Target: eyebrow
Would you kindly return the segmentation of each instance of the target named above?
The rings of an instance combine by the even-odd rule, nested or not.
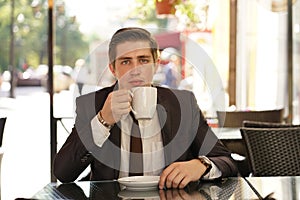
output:
[[[117,60],[125,60],[134,59],[131,57],[121,57],[123,56],[119,57],[118,56]],[[137,56],[137,58],[150,58],[153,56],[149,55],[139,55],[141,56]]]

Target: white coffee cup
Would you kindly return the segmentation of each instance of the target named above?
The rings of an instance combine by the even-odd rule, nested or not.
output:
[[[135,87],[131,89],[132,103],[132,111],[134,114],[136,119],[149,119],[153,118],[156,109],[157,101],[157,89],[154,87],[148,87],[144,86],[146,87]]]

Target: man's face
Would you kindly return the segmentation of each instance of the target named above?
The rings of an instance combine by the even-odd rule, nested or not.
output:
[[[116,50],[116,54],[115,69],[110,63],[110,69],[114,76],[118,79],[119,83],[119,87],[123,89],[131,89],[132,87],[150,85],[152,81],[152,79],[157,67],[157,63],[154,62],[149,43],[145,41],[135,41],[137,42],[128,41],[117,45]]]

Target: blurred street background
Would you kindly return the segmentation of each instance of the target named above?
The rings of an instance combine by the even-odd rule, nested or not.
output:
[[[77,96],[111,84],[114,78],[107,68],[108,64],[107,53],[108,42],[112,34],[119,28],[133,26],[143,27],[150,31],[159,43],[161,56],[161,62],[155,75],[153,82],[162,86],[193,91],[203,113],[215,126],[217,122],[216,109],[231,111],[269,110],[281,108],[285,109],[284,117],[286,122],[300,124],[300,1],[293,1],[293,12],[288,11],[287,0],[175,0],[158,0],[154,1],[140,0],[104,1],[38,0],[0,1],[0,117],[7,117],[2,147],[4,152],[1,173],[1,199],[10,200],[18,197],[29,198],[51,181],[50,170],[50,116],[50,96],[47,90],[49,77],[53,77],[54,117],[63,117],[63,125],[57,122],[58,151],[73,126],[74,101]],[[53,54],[50,57],[49,42],[51,38],[49,32],[50,23],[54,29]],[[53,11],[53,24],[49,17],[49,10]],[[48,69],[52,69],[54,73],[48,73]],[[54,3],[52,8],[48,2]]]
[[[50,177],[50,133],[49,96],[44,87],[38,86],[33,86],[29,87],[16,87],[16,98],[8,98],[6,92],[0,91],[0,117],[7,117],[5,128],[2,148],[4,152],[2,161],[1,178],[1,199],[6,200],[11,200],[18,197],[29,198],[31,197],[44,186],[49,183]],[[72,108],[73,97],[72,90],[65,90],[55,94],[55,110],[64,110],[65,114],[69,111],[69,115],[72,115]],[[58,122],[58,146],[61,146],[62,140],[65,140],[68,134],[66,130]],[[64,123],[69,130],[72,128],[72,120],[65,120]]]

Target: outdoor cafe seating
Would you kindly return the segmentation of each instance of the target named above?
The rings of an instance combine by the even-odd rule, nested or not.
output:
[[[289,127],[265,128],[248,128],[244,127],[240,129],[242,135],[243,141],[246,147],[248,157],[251,169],[251,174],[254,176],[300,176],[300,127],[293,127]]]
[[[2,160],[4,152],[2,146],[2,144],[4,129],[7,118],[5,117],[2,118],[0,118],[0,195],[1,193],[1,172]]]
[[[2,147],[2,143],[3,139],[4,129],[6,122],[7,118],[5,117],[1,118],[0,119],[0,147]]]
[[[283,122],[284,118],[284,110],[285,109],[281,108],[280,109],[266,110],[250,110],[230,111],[217,111],[217,115],[219,127],[242,127],[245,120],[251,121],[268,122],[279,123]]]
[[[246,120],[244,121],[243,122],[243,127],[254,128],[281,128],[296,127],[300,127],[300,125],[296,124],[284,123],[280,123],[266,122],[254,121]]]
[[[245,145],[247,149],[247,153],[246,157],[250,160],[251,169],[252,173],[256,169],[253,169],[252,165],[256,165],[261,161],[257,160],[255,161],[252,154],[253,152],[251,151],[258,151],[258,148],[257,148],[255,143],[251,142],[247,139],[245,138],[251,137],[251,139],[253,135],[250,135],[249,131],[247,128],[252,128],[252,131],[256,131],[259,132],[273,134],[268,136],[264,135],[260,135],[254,140],[259,140],[260,137],[263,143],[262,147],[258,147],[264,149],[265,148],[269,148],[272,153],[274,153],[273,148],[280,148],[280,152],[279,153],[280,157],[285,156],[285,155],[281,153],[282,150],[283,151],[285,143],[287,143],[290,141],[286,141],[290,138],[281,137],[281,140],[276,143],[273,144],[272,147],[266,147],[266,145],[265,141],[267,142],[270,140],[266,137],[272,137],[270,142],[274,142],[275,141],[272,141],[277,139],[275,135],[280,131],[283,137],[285,135],[285,133],[290,134],[291,130],[294,128],[300,128],[300,124],[282,123],[266,122],[247,120],[243,121],[243,128],[245,128],[240,130],[244,141],[243,142]],[[288,161],[289,159],[292,162],[300,164],[300,160],[296,161],[288,157]],[[293,145],[298,142],[298,146],[300,145],[299,140],[296,140],[292,141],[292,145]],[[287,149],[289,153],[297,153],[295,152],[291,152],[294,150],[288,149]],[[296,130],[295,137],[299,136],[300,132],[297,133],[297,129]],[[264,155],[266,154],[263,152],[258,152]],[[279,173],[283,175],[287,172],[282,173],[281,172]],[[272,175],[275,172],[271,172]],[[274,146],[278,145],[278,147]],[[258,158],[262,159],[262,157]],[[298,169],[298,173],[299,171],[300,169]],[[289,174],[293,174],[295,173],[291,173]],[[278,154],[277,157],[279,157]],[[290,161],[287,162],[290,163]],[[241,132],[243,131],[244,133]],[[268,132],[273,132],[271,133]],[[267,156],[269,159],[268,155]]]
[[[229,128],[233,130],[238,130],[244,126],[244,121],[266,122],[271,123],[284,123],[284,111],[283,107],[278,109],[268,110],[250,110],[228,111],[217,111],[218,125],[220,127]],[[246,147],[244,143],[241,138],[235,139],[227,138],[229,139],[222,139],[222,141],[227,148],[234,154],[238,155],[240,159],[238,160],[234,158],[236,160],[238,168],[240,172],[240,175],[246,177],[250,175],[251,171],[249,162],[247,154],[248,154]]]

